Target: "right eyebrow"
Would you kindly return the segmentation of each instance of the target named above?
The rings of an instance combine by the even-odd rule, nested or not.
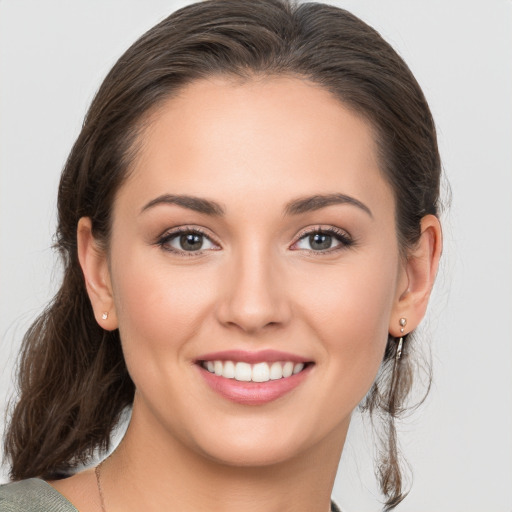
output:
[[[225,212],[222,206],[218,203],[214,201],[193,196],[183,195],[164,194],[150,201],[141,209],[141,213],[156,206],[164,204],[175,205],[195,211],[206,215],[215,216],[223,216]]]
[[[319,194],[294,200],[287,204],[285,210],[285,214],[290,215],[296,215],[321,209],[336,204],[347,204],[355,206],[373,218],[373,215],[369,207],[354,197],[339,193],[323,195]]]

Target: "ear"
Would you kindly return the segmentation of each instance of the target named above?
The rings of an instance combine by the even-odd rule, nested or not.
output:
[[[434,283],[438,268],[442,247],[442,233],[440,223],[437,217],[433,215],[426,215],[421,222],[421,235],[417,244],[409,253],[403,269],[403,275],[400,281],[394,308],[391,316],[389,330],[390,334],[395,337],[400,337],[410,332],[417,327],[425,315],[429,299]],[[402,334],[400,322],[401,317],[407,320]]]
[[[113,330],[118,327],[118,323],[114,303],[107,256],[106,252],[95,239],[92,233],[92,224],[90,218],[86,217],[82,217],[79,221],[77,231],[77,237],[78,257],[84,276],[87,291],[94,313],[97,322],[104,330]]]

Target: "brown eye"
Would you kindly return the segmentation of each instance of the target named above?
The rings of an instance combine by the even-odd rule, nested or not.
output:
[[[177,252],[197,252],[205,250],[218,249],[217,245],[213,243],[209,237],[198,231],[192,230],[187,230],[167,234],[159,241],[159,245],[168,251]]]
[[[202,249],[204,236],[202,235],[194,233],[190,233],[188,234],[183,234],[179,236],[179,245],[181,250],[190,251],[194,251]]]

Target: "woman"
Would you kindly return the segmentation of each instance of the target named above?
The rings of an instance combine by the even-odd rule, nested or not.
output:
[[[119,510],[326,510],[353,409],[360,403],[371,413],[385,415],[387,441],[378,469],[387,509],[394,508],[404,497],[393,420],[400,413],[411,384],[414,361],[411,334],[424,316],[442,248],[438,209],[440,165],[434,125],[423,94],[404,62],[376,32],[345,11],[319,4],[294,5],[275,0],[251,2],[221,0],[186,6],[149,31],[121,57],[101,86],[67,162],[60,182],[58,241],[66,266],[63,284],[53,303],[27,333],[20,373],[21,394],[5,441],[15,482],[0,490],[4,510],[16,509],[23,500],[40,510],[114,511]],[[132,407],[131,423],[118,449],[97,467],[63,478],[107,445],[124,408]]]

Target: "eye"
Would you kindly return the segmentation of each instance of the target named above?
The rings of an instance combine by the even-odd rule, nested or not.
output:
[[[299,240],[292,246],[292,250],[305,250],[315,252],[327,252],[332,251],[353,245],[353,241],[348,234],[340,230],[332,228],[327,229],[316,229],[303,234]]]
[[[200,252],[206,250],[215,250],[219,249],[218,245],[213,242],[207,235],[196,229],[189,229],[187,228],[165,234],[158,242],[161,247],[172,252],[185,252],[189,253],[196,252]]]

